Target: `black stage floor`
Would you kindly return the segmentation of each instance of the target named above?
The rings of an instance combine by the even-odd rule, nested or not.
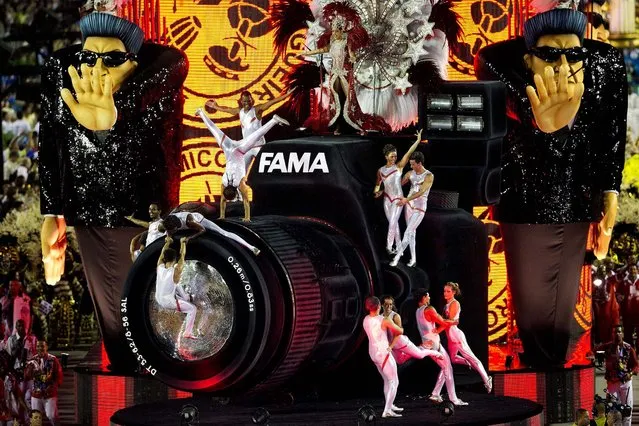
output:
[[[453,415],[447,418],[441,414],[439,406],[425,397],[405,398],[398,398],[395,404],[405,409],[401,418],[381,418],[383,399],[370,400],[358,399],[336,402],[323,402],[301,403],[285,406],[263,406],[270,414],[269,425],[307,425],[311,424],[338,425],[365,423],[358,419],[357,412],[363,405],[371,404],[375,410],[378,422],[400,424],[439,425],[485,425],[515,423],[526,424],[525,420],[538,416],[543,410],[542,406],[531,401],[518,398],[461,392],[458,396],[469,403],[468,406],[456,407]],[[180,424],[179,411],[187,404],[193,404],[199,410],[199,425],[246,424],[253,424],[252,415],[260,405],[221,405],[202,398],[189,398],[135,406],[117,411],[111,418],[112,424],[127,426],[172,426]]]

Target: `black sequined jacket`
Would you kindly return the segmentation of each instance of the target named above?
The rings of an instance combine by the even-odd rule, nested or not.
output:
[[[62,87],[72,89],[68,72],[69,65],[79,66],[74,54],[82,48],[79,44],[55,52],[42,70],[42,114],[39,141],[40,147],[41,213],[64,215],[68,224],[105,227],[131,226],[123,217],[133,214],[138,217],[146,217],[150,202],[158,202],[165,210],[178,204],[180,177],[180,161],[182,134],[183,95],[182,86],[188,71],[188,62],[184,54],[175,48],[145,42],[138,55],[138,67],[113,96],[118,112],[117,122],[110,131],[93,132],[79,125],[59,95]]]
[[[547,135],[535,126],[531,107],[525,91],[526,85],[533,85],[531,73],[526,69],[523,58],[526,52],[524,39],[518,38],[489,46],[481,50],[475,60],[476,75],[479,80],[499,80],[507,84],[509,129],[504,141],[502,156],[501,198],[496,210],[496,220],[509,223],[556,224],[599,221],[602,216],[604,191],[619,190],[623,166],[626,137],[627,92],[626,71],[622,54],[610,45],[586,39],[583,44],[588,50],[584,76],[585,90],[580,108],[572,125]]]

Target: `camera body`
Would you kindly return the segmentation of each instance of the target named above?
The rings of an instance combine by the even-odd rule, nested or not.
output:
[[[435,307],[446,281],[461,282],[468,305],[462,320],[469,343],[481,360],[487,359],[487,260],[488,241],[484,224],[461,209],[439,209],[431,204],[417,232],[418,268],[390,267],[385,245],[388,226],[381,200],[373,197],[377,169],[385,163],[381,148],[388,143],[396,143],[401,156],[414,139],[390,141],[386,138],[340,137],[314,137],[270,142],[264,146],[253,164],[248,183],[253,191],[251,223],[230,218],[216,223],[225,230],[237,234],[262,251],[258,257],[218,234],[208,233],[188,243],[187,261],[203,263],[215,269],[229,296],[223,304],[234,307],[224,312],[232,331],[225,334],[214,328],[208,335],[224,335],[224,345],[212,343],[206,347],[220,347],[213,353],[201,348],[196,356],[187,360],[175,355],[179,350],[158,337],[161,324],[153,307],[154,270],[162,244],[161,240],[154,242],[138,258],[129,276],[124,295],[129,305],[134,301],[138,309],[128,309],[127,318],[137,351],[147,364],[151,364],[158,377],[171,386],[190,391],[205,391],[229,394],[265,391],[281,386],[298,387],[327,382],[335,389],[334,377],[341,381],[338,386],[370,388],[368,381],[377,379],[373,364],[367,359],[368,345],[362,327],[364,299],[369,295],[389,294],[394,298],[407,335],[415,342],[420,341],[415,322],[416,301],[411,297],[415,288],[430,288]],[[213,307],[221,302],[212,301],[205,306]],[[172,334],[177,342],[179,331]]]

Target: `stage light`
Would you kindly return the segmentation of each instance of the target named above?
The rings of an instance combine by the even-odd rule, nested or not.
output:
[[[482,110],[484,105],[484,97],[481,95],[458,95],[458,106],[459,110]]]
[[[593,281],[593,285],[597,286],[597,287],[601,286],[603,282],[601,278],[595,278]]]
[[[262,407],[260,407],[254,411],[251,417],[251,419],[253,424],[267,424],[267,423],[271,416],[269,412],[269,411]]]
[[[357,415],[358,418],[366,423],[370,423],[375,421],[376,419],[376,415],[374,410],[372,406],[370,405],[364,405],[358,410]]]
[[[447,94],[429,94],[427,98],[427,108],[437,110],[452,110],[453,104],[453,99],[451,95]]]
[[[459,116],[457,119],[457,131],[481,132],[483,130],[484,124],[482,117],[474,116]]]
[[[442,416],[447,418],[452,416],[454,414],[455,408],[454,404],[450,401],[449,402],[448,400],[443,402],[439,405],[439,409]]]
[[[180,414],[180,425],[189,426],[199,424],[199,412],[198,408],[191,404],[187,404],[181,407]]]
[[[454,129],[454,124],[453,117],[449,115],[444,115],[440,116],[429,116],[427,120],[427,130],[437,130],[450,131]]]

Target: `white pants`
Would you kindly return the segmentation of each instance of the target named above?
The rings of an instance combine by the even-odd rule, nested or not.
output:
[[[37,410],[45,414],[50,421],[53,425],[58,425],[58,416],[57,397],[43,399],[32,397],[31,400],[31,404],[32,410]]]
[[[424,218],[425,212],[420,209],[416,209],[410,206],[410,204],[405,204],[405,219],[407,224],[407,228],[396,254],[395,260],[399,260],[403,254],[404,250],[409,246],[411,255],[411,262],[416,262],[416,230]]]
[[[402,364],[410,358],[421,359],[435,356],[439,352],[419,346],[414,345],[407,336],[401,335],[393,347],[393,354],[398,364]]]
[[[164,309],[177,311],[186,314],[184,333],[184,335],[191,335],[193,330],[194,325],[197,313],[197,309],[196,306],[189,302],[182,299],[175,299],[171,301],[166,301],[159,306]],[[178,302],[179,304],[179,310],[178,307]]]
[[[398,222],[403,208],[404,207],[397,204],[397,200],[393,202],[384,193],[384,211],[389,224],[386,249],[391,250],[394,242],[396,248],[399,248],[401,243],[401,236]]]
[[[384,385],[384,390],[385,402],[384,413],[391,411],[397,393],[398,385],[397,363],[392,355],[387,358],[386,364],[374,362],[379,372],[383,379]]]
[[[439,375],[432,393],[435,396],[439,396],[445,382],[448,396],[451,402],[455,403],[458,399],[456,394],[453,373],[451,361],[443,345],[439,344],[438,347],[439,347],[438,351],[443,355],[443,359],[433,359],[441,368]]]
[[[607,382],[607,389],[609,393],[617,395],[621,403],[629,405],[631,409],[630,416],[623,420],[623,426],[631,426],[632,417],[633,397],[633,391],[632,380],[629,381],[623,384],[620,382]]]
[[[473,353],[466,340],[464,333],[455,326],[448,328],[447,330],[449,355],[450,355],[452,363],[458,364],[467,365],[466,361],[468,361],[473,369],[478,372],[485,385],[488,386],[489,377],[484,367],[479,359]]]
[[[200,223],[204,228],[208,230],[219,234],[236,242],[250,250],[250,251],[255,252],[256,248],[248,243],[242,238],[236,234],[224,230],[213,222],[209,220],[204,218]]]

